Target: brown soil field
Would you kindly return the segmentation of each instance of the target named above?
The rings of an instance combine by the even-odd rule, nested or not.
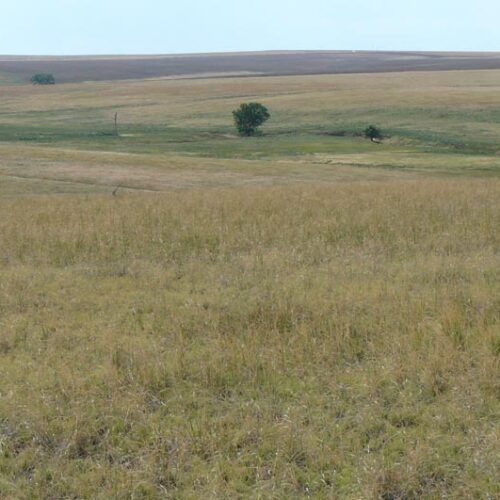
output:
[[[60,83],[105,80],[137,79],[201,75],[210,74],[217,77],[245,73],[250,74],[273,75],[327,74],[420,71],[500,69],[500,52],[483,53],[435,52],[380,52],[358,51],[296,51],[274,52],[264,52],[136,56],[5,56],[0,56],[0,74],[7,75],[19,82],[27,82],[35,72],[52,72]]]

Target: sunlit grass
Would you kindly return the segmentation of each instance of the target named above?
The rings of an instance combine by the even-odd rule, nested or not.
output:
[[[343,498],[495,497],[500,493],[495,478],[498,462],[498,369],[500,314],[499,262],[500,185],[497,180],[423,181],[236,189],[145,195],[3,198],[0,209],[0,496],[11,498],[160,498],[296,497]]]

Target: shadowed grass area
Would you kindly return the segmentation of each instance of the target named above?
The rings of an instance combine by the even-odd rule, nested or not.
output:
[[[469,497],[494,498],[500,493],[495,478],[498,462],[499,269],[500,185],[497,180],[423,181],[236,189],[146,195],[39,197],[0,200],[0,251],[0,497],[161,498],[262,496],[368,498]]]

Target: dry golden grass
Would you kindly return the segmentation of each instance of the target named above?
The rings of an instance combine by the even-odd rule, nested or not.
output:
[[[91,192],[111,192],[117,185],[126,190],[153,191],[212,187],[322,182],[342,182],[380,180],[390,181],[415,176],[414,167],[404,173],[392,172],[387,168],[388,156],[360,155],[342,156],[338,158],[330,156],[312,156],[302,160],[289,160],[275,161],[267,160],[253,161],[242,159],[210,158],[193,158],[176,155],[156,155],[74,150],[57,148],[25,146],[21,148],[12,144],[0,145],[0,195],[34,194],[26,186],[25,182],[38,182],[34,192],[45,193],[63,192],[74,193],[77,186]],[[464,170],[462,161],[456,159],[456,171],[466,170],[471,163],[476,168],[481,160],[491,169],[499,162],[496,158],[480,158],[469,162]],[[449,160],[445,160],[445,173],[450,172]],[[438,160],[433,173],[441,173]],[[383,164],[382,168],[378,167],[377,162]],[[398,162],[393,155],[392,160]]]
[[[500,182],[496,180],[424,180],[202,190],[176,193],[0,198],[0,498],[439,498],[498,498],[499,441],[498,437],[500,326]]]
[[[104,106],[123,106],[124,122],[133,117],[140,122],[161,123],[174,119],[181,125],[192,124],[194,118],[198,125],[213,125],[213,116],[225,120],[233,108],[243,100],[253,97],[268,100],[274,109],[288,113],[297,111],[315,119],[326,111],[371,107],[424,106],[429,105],[437,109],[442,106],[491,107],[500,105],[498,91],[500,70],[465,71],[390,73],[359,75],[332,75],[261,77],[183,80],[147,80],[98,82],[58,85],[52,87],[12,86],[2,86],[2,108],[5,112],[24,113],[55,111],[65,111],[69,119],[72,111],[89,109],[97,113]]]
[[[496,474],[499,468],[500,240],[499,71],[112,82],[57,85],[53,87],[3,86],[0,107],[0,498],[380,498],[384,500],[423,498],[497,498],[500,494]],[[261,100],[273,114],[263,136],[248,140],[235,138],[230,111],[245,100]],[[377,147],[357,135],[370,122],[380,126],[392,137]],[[114,112],[119,112],[120,138],[109,134]]]

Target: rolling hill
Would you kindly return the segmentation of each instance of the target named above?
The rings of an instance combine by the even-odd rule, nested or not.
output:
[[[70,57],[8,56],[0,56],[0,74],[15,82],[28,82],[32,74],[39,72],[54,73],[58,82],[65,83],[72,82],[135,79],[187,76],[264,75],[338,74],[347,73],[368,73],[414,71],[463,70],[500,69],[500,53],[388,52],[353,51],[272,51],[264,52],[169,55],[119,56],[74,56]]]

